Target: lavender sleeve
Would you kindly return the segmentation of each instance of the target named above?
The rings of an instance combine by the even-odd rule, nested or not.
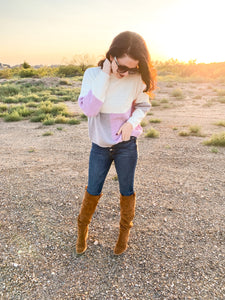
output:
[[[78,101],[80,107],[86,116],[91,117],[96,116],[99,112],[104,102],[107,88],[108,88],[109,80],[109,75],[104,72],[99,68],[90,68],[85,71],[82,83],[81,92]]]

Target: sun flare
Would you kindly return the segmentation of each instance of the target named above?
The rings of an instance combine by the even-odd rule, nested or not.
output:
[[[150,48],[157,49],[157,52],[153,53],[153,56],[166,59],[173,58],[187,62],[191,60],[197,60],[197,62],[203,62],[207,63],[214,62],[220,62],[225,61],[225,41],[223,37],[222,30],[225,26],[224,10],[221,7],[221,2],[225,9],[225,1],[224,4],[219,0],[215,0],[212,8],[212,3],[208,1],[203,2],[200,0],[199,2],[191,0],[192,1],[181,1],[175,4],[168,10],[161,12],[160,17],[162,21],[157,24],[159,24],[157,28],[153,27],[155,22],[151,20],[140,23],[136,26],[141,34],[144,36]],[[215,5],[219,2],[220,6]]]

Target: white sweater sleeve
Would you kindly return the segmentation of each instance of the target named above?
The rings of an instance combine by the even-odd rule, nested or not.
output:
[[[147,112],[150,109],[151,105],[149,101],[149,97],[148,94],[144,93],[143,90],[145,89],[146,85],[141,81],[139,85],[138,90],[137,96],[134,102],[134,110],[131,116],[128,120],[128,122],[132,124],[134,129],[137,125],[139,125],[142,120],[145,116]]]
[[[92,116],[96,116],[99,112],[104,102],[107,88],[108,88],[109,82],[109,75],[104,72],[98,68],[90,68],[85,71],[82,83],[81,91],[79,96],[78,101],[80,107],[84,113],[85,114],[90,117]]]

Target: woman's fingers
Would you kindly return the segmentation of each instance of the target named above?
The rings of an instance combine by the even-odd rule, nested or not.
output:
[[[111,66],[112,68],[111,62],[106,58],[103,64],[103,70],[102,68],[103,72],[104,72],[108,74],[109,76],[111,72]]]
[[[133,128],[132,124],[128,122],[127,122],[123,124],[117,133],[117,135],[118,135],[122,133],[122,140],[125,141],[129,140],[132,132]]]

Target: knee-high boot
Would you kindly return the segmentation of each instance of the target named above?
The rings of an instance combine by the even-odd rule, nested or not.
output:
[[[135,192],[134,194],[129,196],[125,196],[121,195],[120,198],[120,210],[121,208],[120,216],[121,214],[120,221],[120,228],[119,237],[116,245],[114,251],[115,254],[118,255],[122,254],[127,248],[127,245],[129,237],[130,229],[133,225],[132,221],[134,217],[135,213],[135,209],[136,197]]]
[[[87,190],[86,189],[84,196],[82,203],[82,204],[78,218],[78,236],[76,244],[76,252],[77,254],[81,254],[85,252],[87,248],[88,227],[91,221],[92,217],[94,213],[99,200],[102,195],[102,194],[95,196],[97,195],[92,195],[87,192]]]

